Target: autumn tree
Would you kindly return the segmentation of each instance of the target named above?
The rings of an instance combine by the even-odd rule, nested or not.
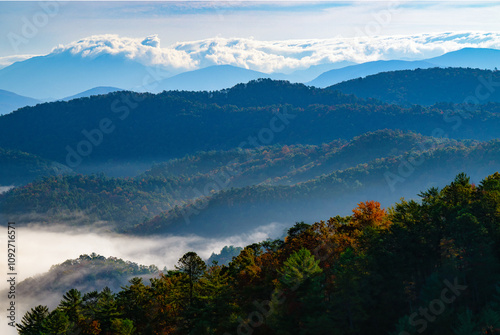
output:
[[[386,210],[382,208],[380,203],[375,201],[368,201],[359,203],[357,208],[353,209],[352,221],[354,225],[362,229],[366,227],[386,228],[389,224],[387,216]]]

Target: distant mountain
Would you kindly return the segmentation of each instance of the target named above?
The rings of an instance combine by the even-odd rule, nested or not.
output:
[[[466,48],[456,51],[447,53],[441,56],[419,61],[407,61],[397,60],[369,62],[356,65],[349,66],[339,69],[327,71],[306,84],[318,87],[325,87],[334,85],[340,82],[388,71],[423,69],[434,67],[457,67],[487,69],[492,70],[500,66],[500,50],[481,48]]]
[[[3,90],[0,90],[0,115],[6,114],[11,112],[19,108],[26,106],[33,106],[41,102],[41,101],[31,98],[19,95],[12,92],[7,91]]]
[[[212,91],[228,88],[237,84],[260,78],[280,79],[305,83],[318,87],[326,87],[343,81],[387,71],[435,67],[474,67],[494,69],[498,64],[500,50],[467,48],[437,57],[420,61],[391,60],[354,64],[350,60],[316,65],[289,73],[265,73],[229,65],[213,65],[192,71],[182,72],[195,67],[182,50],[171,50],[180,57],[179,64],[169,67],[143,64],[158,64],[144,59],[162,52],[156,39],[145,39],[142,43],[138,43],[117,49],[112,52],[114,42],[118,43],[119,38],[111,39],[115,42],[108,41],[109,36],[98,36],[90,40],[84,39],[65,47],[56,48],[52,53],[17,62],[0,70],[0,89],[46,101],[70,98],[77,92],[82,92],[91,87],[118,87],[128,90],[159,92],[166,90]],[[201,62],[197,66],[206,66],[214,62]],[[148,56],[133,56],[145,52]]]
[[[163,80],[159,82],[158,86],[155,88],[155,92],[174,90],[199,91],[214,91],[232,87],[239,83],[245,83],[249,81],[261,78],[271,78],[271,75],[256,71],[241,68],[229,65],[219,65],[215,66],[211,66],[197,70],[185,72]]]
[[[438,57],[427,59],[426,61],[441,67],[465,67],[494,70],[496,68],[500,68],[500,50],[483,48],[466,48],[456,51],[450,52]]]
[[[88,97],[96,95],[104,95],[112,92],[123,91],[122,89],[114,87],[105,87],[99,86],[101,87],[96,87],[77,94],[66,98],[62,99],[64,101],[68,101],[74,99],[85,97]]]
[[[146,66],[120,55],[103,54],[93,57],[83,57],[79,55],[74,55],[69,51],[59,52],[44,56],[34,57],[21,62],[17,62],[5,68],[0,70],[0,88],[12,91],[39,99],[48,100],[61,99],[86,90],[90,87],[105,86],[132,88],[143,84],[145,78],[151,77],[150,72]]]
[[[500,71],[459,68],[433,68],[429,69],[421,69],[385,72],[343,82],[329,87],[328,89],[341,91],[342,93],[351,94],[364,98],[374,98],[385,102],[406,105],[416,104],[423,105],[432,105],[439,102],[445,102],[460,103],[464,102],[477,103],[500,102]],[[496,86],[489,88],[484,85],[489,82]]]
[[[315,79],[307,83],[309,85],[322,88],[344,81],[360,77],[371,75],[382,72],[422,68],[430,68],[436,66],[426,61],[413,61],[391,60],[389,61],[376,61],[353,65],[338,69],[328,71],[320,75]]]
[[[343,68],[349,66],[357,64],[350,61],[339,61],[341,62],[329,63],[323,64],[310,66],[309,68],[300,70],[293,71],[292,73],[287,74],[283,74],[273,73],[273,78],[283,80],[287,80],[293,83],[303,83],[308,82],[314,79],[323,73],[330,70]]]

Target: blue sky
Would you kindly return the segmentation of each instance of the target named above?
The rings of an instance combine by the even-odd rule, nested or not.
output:
[[[69,43],[92,35],[109,34],[137,38],[157,33],[164,46],[178,42],[191,41],[216,37],[254,38],[260,40],[319,39],[356,36],[365,31],[379,35],[403,35],[452,31],[500,31],[500,3],[491,1],[479,2],[460,1],[456,2],[386,1],[329,2],[325,1],[305,2],[296,1],[266,2],[219,1],[207,2],[99,2],[58,2],[56,13],[44,22],[44,12],[39,2],[1,2],[0,3],[0,57],[27,54],[48,54],[56,45]],[[13,46],[12,40],[16,36],[23,37],[23,28],[29,23],[34,23],[35,17],[40,20],[35,33]]]

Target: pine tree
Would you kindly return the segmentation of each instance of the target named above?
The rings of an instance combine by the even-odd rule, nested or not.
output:
[[[21,321],[21,324],[16,325],[18,329],[18,333],[22,335],[36,335],[43,334],[44,330],[44,322],[49,315],[49,311],[47,306],[39,305],[33,308],[24,315]]]

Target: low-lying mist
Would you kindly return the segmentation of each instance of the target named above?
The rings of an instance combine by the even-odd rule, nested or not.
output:
[[[15,187],[13,186],[0,186],[0,194],[4,193],[8,191],[13,188]]]
[[[253,230],[248,233],[224,238],[205,238],[197,235],[183,236],[142,237],[126,236],[108,232],[96,232],[60,225],[50,228],[39,226],[24,226],[20,225],[16,227],[16,246],[17,284],[23,280],[47,272],[52,265],[59,264],[69,259],[77,259],[80,255],[95,253],[107,257],[114,257],[144,265],[156,265],[160,270],[164,268],[173,269],[179,258],[188,251],[195,251],[204,259],[208,259],[214,251],[218,253],[225,245],[244,246],[270,238],[276,238],[282,236],[288,224],[274,222]],[[59,293],[49,292],[40,300],[40,296],[34,302],[28,297],[22,297],[16,296],[16,323],[20,323],[22,317],[26,311],[40,304],[50,306],[58,303],[62,297]],[[3,322],[0,328],[2,334],[16,334],[15,329],[6,325],[7,321],[2,315]],[[0,292],[5,293],[8,288],[7,280],[1,280],[0,285]],[[9,301],[2,298],[0,309],[5,311],[8,306]],[[3,258],[0,261],[0,268],[7,269],[7,260]],[[0,245],[3,251],[6,247],[6,239],[2,238]]]
[[[144,265],[156,265],[160,270],[165,266],[169,269],[173,269],[179,258],[188,251],[195,251],[204,259],[208,259],[213,252],[217,253],[226,245],[242,246],[281,236],[288,225],[274,222],[253,230],[248,233],[224,238],[205,238],[194,234],[189,236],[176,236],[144,237],[128,236],[107,232],[93,232],[80,229],[74,231],[72,227],[59,226],[49,228],[37,226],[23,227],[17,225],[17,235],[16,239],[17,249],[17,265],[18,281],[48,271],[52,265],[61,263],[68,259],[74,259],[83,254],[95,253],[107,257],[113,256]],[[0,268],[6,268],[6,259],[1,259]],[[7,288],[7,283],[1,282],[0,290]]]

